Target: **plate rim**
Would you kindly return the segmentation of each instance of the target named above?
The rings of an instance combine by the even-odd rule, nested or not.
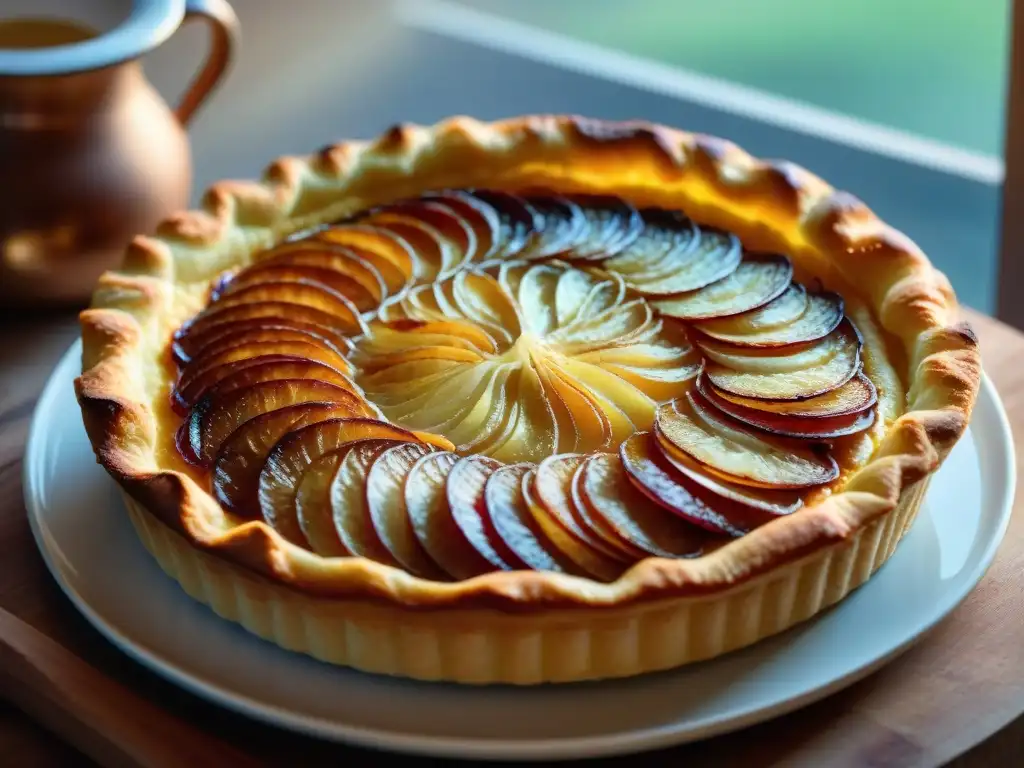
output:
[[[986,437],[1000,452],[1006,484],[996,491],[1001,497],[994,532],[951,604],[915,629],[906,639],[883,654],[828,682],[781,701],[729,717],[722,717],[680,730],[677,723],[597,736],[531,739],[471,738],[460,736],[411,735],[362,726],[348,725],[317,716],[296,713],[281,706],[260,701],[181,667],[156,650],[135,642],[101,616],[69,582],[48,546],[46,532],[41,528],[42,504],[34,469],[39,463],[37,456],[48,433],[42,405],[55,396],[53,392],[61,386],[60,375],[80,353],[81,339],[75,340],[49,374],[33,412],[23,456],[23,494],[30,528],[36,545],[52,578],[79,613],[106,639],[133,660],[169,682],[206,701],[259,722],[317,738],[369,748],[416,755],[470,759],[528,760],[565,759],[632,754],[704,739],[735,731],[788,713],[822,699],[866,677],[903,653],[924,637],[966,599],[989,570],[1004,539],[1012,513],[1017,481],[1015,451],[1008,416],[992,380],[982,371],[978,402],[984,399],[995,428]],[[270,646],[269,652],[290,653]]]

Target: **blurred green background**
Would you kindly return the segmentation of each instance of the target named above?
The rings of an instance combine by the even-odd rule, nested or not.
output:
[[[1004,87],[1008,62],[1009,0],[478,0],[470,5],[591,42],[722,78],[983,153],[1001,154]]]

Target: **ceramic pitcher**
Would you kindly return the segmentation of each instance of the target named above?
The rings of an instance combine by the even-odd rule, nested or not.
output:
[[[76,21],[51,15],[0,19],[0,307],[84,303],[102,271],[118,263],[128,240],[135,234],[151,231],[161,218],[189,203],[191,164],[185,127],[226,71],[237,42],[238,22],[226,0],[134,0],[126,17],[103,34]],[[176,109],[169,108],[146,79],[138,58],[162,44],[185,20],[194,18],[207,22],[212,32],[210,54]],[[71,8],[79,0],[65,0]]]

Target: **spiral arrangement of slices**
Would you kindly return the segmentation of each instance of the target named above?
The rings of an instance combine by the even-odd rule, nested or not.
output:
[[[447,189],[390,204],[291,237],[215,284],[208,306],[175,334],[170,348],[179,372],[171,396],[183,420],[176,439],[184,459],[209,472],[212,493],[235,519],[262,519],[288,540],[325,557],[366,557],[432,580],[464,579],[495,570],[540,569],[610,581],[645,557],[693,557],[801,507],[805,494],[840,477],[833,448],[874,424],[877,392],[861,366],[861,338],[838,295],[794,284],[792,263],[783,255],[748,253],[731,233],[698,225],[679,212],[635,208],[617,197]]]
[[[679,321],[660,317],[644,299],[631,294],[618,274],[603,274],[555,261],[531,262],[512,260],[485,268],[464,268],[452,276],[415,288],[400,300],[385,307],[356,348],[357,384],[390,421],[448,436],[461,454],[481,453],[506,462],[538,462],[552,454],[612,450],[639,428],[650,428],[658,404],[684,395],[699,370],[700,358]]]

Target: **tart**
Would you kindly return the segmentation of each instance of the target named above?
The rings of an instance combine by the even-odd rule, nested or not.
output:
[[[950,283],[909,239],[882,222],[861,202],[791,163],[758,161],[728,141],[641,122],[616,123],[571,116],[529,116],[490,124],[459,116],[430,127],[398,125],[375,140],[346,142],[271,164],[260,182],[223,182],[207,191],[200,210],[178,214],[130,244],[121,269],[104,274],[82,319],[83,370],[75,389],[97,458],[123,490],[132,524],[161,567],[198,601],[283,648],[368,671],[427,680],[527,684],[630,676],[711,658],[785,630],[844,598],[883,565],[913,521],[931,476],[966,428],[981,379],[977,338],[959,317]]]

